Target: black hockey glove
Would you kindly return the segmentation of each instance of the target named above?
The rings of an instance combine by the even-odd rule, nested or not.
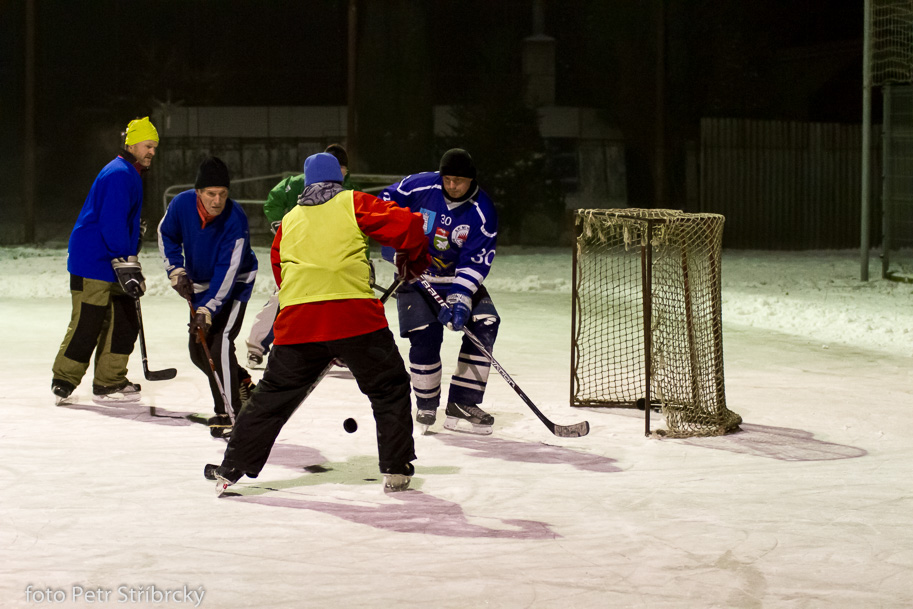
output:
[[[194,316],[189,326],[189,331],[198,344],[200,341],[200,330],[204,338],[206,337],[212,324],[211,317],[211,312],[206,307],[199,307],[196,311]]]
[[[194,292],[192,283],[186,273],[185,269],[179,267],[174,269],[173,269],[169,275],[172,287],[182,298],[189,301],[191,300]]]
[[[468,295],[460,293],[450,293],[446,300],[448,306],[441,308],[437,319],[444,325],[455,331],[461,331],[468,320],[471,312],[471,299]]]
[[[126,258],[115,258],[111,262],[119,283],[125,292],[130,296],[137,299],[141,297],[145,291],[144,277],[141,271],[141,266],[136,256],[130,256]]]
[[[139,235],[137,252],[139,253],[142,250],[144,237],[146,233],[147,228],[147,224],[145,220],[141,218],[139,226]]]

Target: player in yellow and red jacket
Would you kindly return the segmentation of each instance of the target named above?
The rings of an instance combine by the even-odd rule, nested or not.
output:
[[[411,463],[415,458],[411,414],[410,379],[386,321],[383,305],[375,296],[370,283],[368,238],[398,250],[399,272],[407,278],[419,276],[429,264],[422,216],[365,193],[343,190],[339,163],[331,154],[323,153],[310,156],[303,165],[307,183],[296,207],[283,217],[272,246],[271,262],[279,290],[280,311],[274,325],[275,341],[262,381],[240,414],[216,477],[225,488],[245,474],[257,477],[280,430],[335,357],[345,361],[363,393],[369,397],[376,423],[380,471],[385,477],[385,489],[395,491],[407,488],[414,469]]]

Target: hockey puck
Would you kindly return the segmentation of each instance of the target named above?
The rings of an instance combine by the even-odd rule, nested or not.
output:
[[[343,422],[344,430],[348,433],[354,433],[357,429],[357,422],[352,418],[348,418]]]
[[[646,402],[645,398],[642,397],[637,399],[636,406],[639,410],[643,411],[645,408]],[[654,412],[661,412],[661,403],[657,402],[651,400],[651,410]]]

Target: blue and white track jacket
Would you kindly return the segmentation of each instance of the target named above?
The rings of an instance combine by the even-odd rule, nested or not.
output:
[[[168,274],[177,267],[183,267],[194,285],[193,309],[203,306],[208,308],[215,316],[226,302],[232,300],[243,302],[249,301],[259,265],[250,245],[248,218],[239,205],[229,198],[222,213],[203,227],[197,207],[197,192],[191,189],[181,193],[172,200],[158,228],[159,247]]]

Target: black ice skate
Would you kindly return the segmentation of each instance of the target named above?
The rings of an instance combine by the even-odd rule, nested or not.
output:
[[[448,402],[445,412],[446,416],[444,427],[449,430],[476,434],[481,435],[490,435],[492,432],[492,426],[494,422],[494,417],[475,405],[467,404],[458,404],[454,402]]]
[[[102,405],[113,404],[121,404],[138,402],[141,398],[141,385],[124,380],[121,384],[110,386],[102,386],[93,384],[93,401],[98,404]]]
[[[216,414],[215,416],[211,417],[206,421],[210,429],[211,436],[215,438],[221,438],[227,440],[230,436],[232,429],[232,423],[228,414]]]
[[[407,463],[406,465],[400,468],[396,468],[397,473],[384,473],[384,493],[406,491],[410,484],[412,475],[414,474],[414,467],[411,463]]]
[[[75,388],[70,382],[57,379],[52,380],[52,391],[55,397],[55,405],[64,405],[73,403],[74,399],[72,395]]]
[[[218,466],[207,464],[204,468],[204,478],[216,481],[216,490],[217,496],[222,496],[228,488],[237,482],[245,473],[240,470],[222,465]]]
[[[420,427],[422,434],[426,434],[428,430],[436,421],[436,408],[423,409],[419,408],[417,411],[415,420]]]

